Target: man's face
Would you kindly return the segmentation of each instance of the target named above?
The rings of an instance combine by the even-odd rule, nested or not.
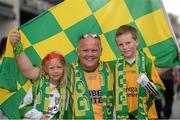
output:
[[[95,69],[98,65],[102,51],[102,49],[100,45],[100,41],[96,38],[91,37],[93,36],[88,36],[87,38],[83,39],[82,38],[79,42],[79,47],[77,51],[78,55],[79,55],[80,63],[81,67],[85,70],[87,71],[91,71]]]
[[[137,40],[135,40],[133,39],[131,33],[127,33],[125,34],[119,35],[116,39],[117,44],[119,49],[125,57],[126,59],[135,58],[136,56],[136,48],[137,48],[139,43],[137,38]]]

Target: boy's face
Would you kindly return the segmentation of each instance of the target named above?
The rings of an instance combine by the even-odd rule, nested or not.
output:
[[[138,39],[136,40],[133,39],[131,33],[125,33],[127,34],[123,34],[119,36],[116,38],[116,42],[118,46],[119,49],[125,57],[127,59],[135,58],[136,56],[136,48],[138,47],[139,43]]]

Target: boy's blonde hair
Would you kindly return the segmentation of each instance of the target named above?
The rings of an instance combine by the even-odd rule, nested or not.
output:
[[[131,33],[133,39],[136,40],[137,40],[138,36],[137,38],[137,30],[133,27],[129,25],[123,25],[119,27],[116,32],[116,38],[119,36],[127,33]]]

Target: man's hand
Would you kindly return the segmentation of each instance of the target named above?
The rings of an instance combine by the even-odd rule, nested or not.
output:
[[[18,30],[15,29],[10,32],[10,36],[8,37],[10,37],[10,41],[13,48],[15,47],[16,43],[20,42],[21,38],[20,34]]]

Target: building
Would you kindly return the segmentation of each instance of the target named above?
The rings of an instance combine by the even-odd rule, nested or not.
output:
[[[57,4],[63,1],[64,0],[0,0],[0,38],[4,37],[2,36],[7,36],[8,33],[10,29],[15,28],[19,28],[17,27],[23,24],[40,14],[44,11]]]

